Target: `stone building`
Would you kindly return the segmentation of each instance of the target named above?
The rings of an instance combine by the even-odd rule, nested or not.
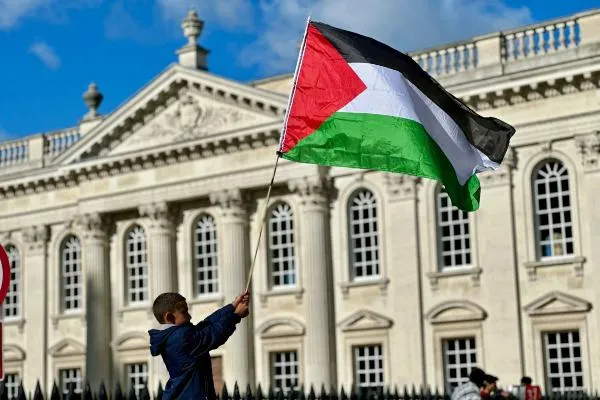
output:
[[[228,302],[243,289],[265,208],[268,221],[259,248],[252,289],[253,311],[226,345],[213,352],[216,380],[288,387],[299,384],[376,386],[426,383],[440,388],[455,386],[475,364],[498,374],[505,386],[528,374],[547,390],[600,389],[600,291],[593,286],[600,281],[600,208],[595,200],[600,186],[600,9],[506,32],[498,32],[411,55],[452,92],[480,113],[504,119],[518,128],[509,152],[499,171],[482,174],[482,207],[469,215],[452,207],[437,182],[393,174],[279,162],[270,203],[264,204],[292,79],[289,74],[247,84],[219,77],[207,71],[207,50],[196,44],[203,23],[191,12],[182,25],[188,43],[178,51],[178,60],[108,115],[97,113],[103,96],[93,84],[84,95],[89,111],[75,127],[0,143],[0,240],[11,256],[11,288],[4,306],[4,359],[10,391],[21,380],[29,391],[38,379],[46,390],[56,381],[62,389],[87,377],[93,385],[120,381],[138,388],[146,379],[152,388],[165,378],[164,366],[149,356],[147,330],[155,324],[150,309],[152,299],[160,292],[178,290],[188,298],[196,320]]]

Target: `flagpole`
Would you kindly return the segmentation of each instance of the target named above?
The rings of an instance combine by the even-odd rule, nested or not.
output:
[[[275,177],[278,164],[282,154],[282,149],[292,102],[295,94],[299,69],[304,55],[307,34],[311,18],[309,13],[306,23],[302,41],[302,46],[299,52],[293,80],[292,90],[289,97],[288,104],[281,132],[278,149],[276,153],[276,158],[270,183],[268,187],[267,193],[263,210],[263,214],[261,219],[259,233],[256,244],[252,261],[248,275],[245,290],[245,292],[248,292],[251,282],[254,270],[256,264],[256,260],[261,240],[268,213],[270,196]]]

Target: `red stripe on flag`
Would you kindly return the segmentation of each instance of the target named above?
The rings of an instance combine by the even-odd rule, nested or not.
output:
[[[304,52],[296,82],[295,90],[290,108],[281,150],[284,153],[289,151],[301,140],[315,131],[334,113],[342,108],[365,90],[366,86],[343,57],[312,23],[308,28]]]

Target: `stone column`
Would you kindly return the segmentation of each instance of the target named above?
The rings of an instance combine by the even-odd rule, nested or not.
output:
[[[108,251],[109,245],[107,236],[105,220],[97,213],[80,215],[76,220],[83,233],[83,264],[85,276],[86,304],[86,377],[94,391],[98,389],[103,381],[107,387],[111,387],[112,355],[110,346],[111,338],[111,303],[109,258]]]
[[[224,296],[225,304],[231,301],[245,289],[247,275],[250,263],[249,242],[249,230],[247,210],[248,201],[242,194],[238,188],[231,190],[225,190],[211,195],[211,202],[219,206],[221,215],[220,234],[219,264],[220,282],[222,286],[220,290]],[[242,393],[248,384],[254,385],[253,342],[251,335],[252,327],[252,318],[248,317],[238,324],[236,331],[224,346],[223,367],[223,379],[231,390],[236,381]]]
[[[139,207],[139,211],[140,215],[148,220],[148,258],[150,286],[150,293],[149,306],[151,306],[155,298],[161,293],[177,291],[176,276],[175,242],[174,244],[175,234],[173,216],[168,206],[165,202],[160,202],[143,205]],[[152,357],[152,387],[157,387],[159,382],[164,386],[170,377],[161,357]],[[152,315],[152,326],[156,326],[157,323]]]
[[[299,236],[301,263],[300,270],[302,285],[307,289],[304,293],[306,301],[306,328],[304,368],[305,374],[303,382],[308,389],[312,385],[317,389],[324,385],[329,388],[335,381],[335,359],[333,338],[335,334],[334,325],[332,318],[333,314],[331,257],[328,190],[329,184],[324,178],[318,176],[289,182],[289,189],[297,194],[300,200],[300,214],[295,218],[300,229]]]
[[[25,328],[25,350],[27,354],[24,369],[23,386],[33,391],[39,378],[41,388],[50,389],[47,379],[47,369],[48,361],[46,357],[49,320],[47,302],[48,297],[47,278],[47,250],[48,230],[46,226],[40,225],[27,228],[23,233],[23,239],[25,246],[23,261],[23,268],[28,272],[23,275],[24,280],[23,297],[24,315],[26,319]]]

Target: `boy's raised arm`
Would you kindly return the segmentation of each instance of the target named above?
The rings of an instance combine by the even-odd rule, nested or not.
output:
[[[235,308],[239,302],[244,300],[244,296],[250,296],[246,291],[236,298],[232,303],[225,306],[217,310],[210,315],[198,324],[197,326],[203,326],[208,323],[214,323],[218,321],[230,313],[235,313]]]
[[[198,357],[208,352],[217,348],[226,342],[227,339],[234,333],[236,324],[240,322],[241,318],[234,311],[232,307],[230,312],[224,312],[221,318],[211,322],[210,324],[203,324],[202,322],[196,326],[192,334],[188,335],[186,339],[185,347],[193,357]]]

